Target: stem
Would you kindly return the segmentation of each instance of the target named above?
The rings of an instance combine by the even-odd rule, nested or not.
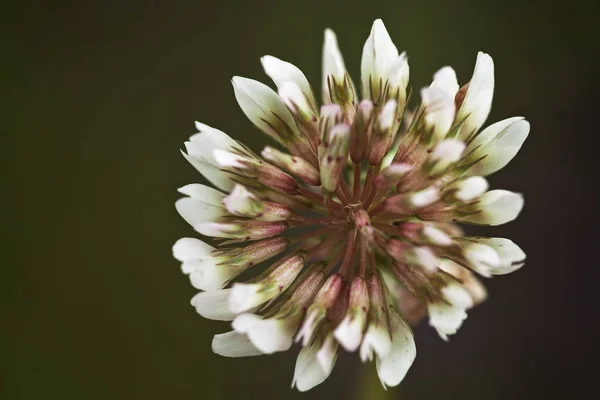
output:
[[[349,204],[350,200],[342,188],[341,181],[340,184],[336,190],[336,192],[335,193],[342,203],[345,205]]]
[[[347,202],[345,203],[348,204],[351,202],[353,196],[352,195],[348,186],[348,185],[344,179],[343,178],[340,180],[340,184],[339,187],[346,198]]]
[[[369,212],[371,218],[373,218],[380,213],[385,210],[385,202],[382,202],[374,208]]]
[[[362,238],[361,237],[360,246],[360,251],[359,272],[359,276],[364,278],[365,276],[366,269],[367,265],[367,245],[366,241]]]
[[[299,195],[301,195],[311,200],[313,200],[319,203],[320,204],[326,204],[325,201],[324,196],[321,194],[314,192],[307,188],[303,186],[298,186],[297,190]],[[338,209],[339,210],[340,210],[344,207],[342,205],[336,202],[332,202],[332,207],[334,207]]]
[[[369,189],[370,182],[372,178],[373,174],[374,167],[370,165],[369,165],[362,190],[361,195],[358,197],[361,198],[365,197],[365,192],[366,192],[371,189]]]
[[[305,225],[336,225],[337,218],[333,217],[310,217],[304,216],[297,214],[295,214],[290,217],[290,221],[299,223]]]
[[[332,245],[336,244],[342,240],[343,239],[338,236],[339,231],[333,231],[331,235],[331,237],[309,249],[307,249],[307,255],[308,255],[307,259],[313,258],[316,255],[321,251],[326,248],[331,246]]]
[[[374,252],[370,251],[369,250],[368,254],[370,270],[372,273],[376,271],[376,261]]]
[[[371,192],[372,191],[374,191],[373,182],[373,180],[375,176],[379,171],[380,166],[379,165],[374,167],[370,165],[367,175],[361,198],[361,203],[365,203],[367,199]],[[369,171],[371,172],[369,175]]]
[[[359,195],[360,187],[360,183],[361,167],[360,163],[354,163],[353,187],[353,191],[352,198],[353,204],[357,199]]]
[[[349,232],[348,242],[342,263],[340,267],[339,272],[342,276],[345,276],[347,272],[349,266],[351,265],[356,243],[356,239],[357,233],[356,229],[354,229]]]
[[[332,232],[332,228],[328,226],[326,226],[300,235],[296,235],[291,238],[290,243],[296,243],[304,240],[313,238],[315,237],[325,235],[323,234]]]

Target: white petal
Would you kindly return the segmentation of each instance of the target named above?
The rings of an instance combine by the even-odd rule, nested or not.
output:
[[[246,167],[243,162],[243,158],[231,152],[226,151],[219,149],[214,149],[213,154],[214,160],[215,158],[216,165],[222,168],[240,168],[242,169]]]
[[[467,202],[472,200],[482,195],[486,192],[489,187],[489,185],[486,179],[480,176],[471,176],[467,178],[456,182],[449,185],[446,189],[449,191],[454,191],[453,196],[460,201]]]
[[[236,233],[240,232],[241,227],[239,225],[232,223],[201,222],[193,225],[195,230],[203,235],[213,237],[225,238],[229,238],[234,237]]]
[[[271,318],[265,319],[253,314],[242,314],[237,316],[232,325],[236,332],[247,334],[249,338],[256,348],[266,354],[271,354],[275,352],[288,350],[292,346],[293,337],[299,322],[298,316],[282,319]]]
[[[238,266],[223,265],[219,265],[213,260],[203,260],[201,261],[189,261],[182,264],[183,271],[189,273],[190,283],[196,288],[201,290],[210,291],[221,289],[234,277],[239,273],[242,268]]]
[[[370,35],[364,45],[361,62],[361,77],[363,88],[363,97],[368,98],[370,91],[370,80],[376,88],[373,92],[378,93],[380,78],[384,84],[390,78],[389,74],[392,66],[395,63],[399,56],[397,48],[393,43],[381,19],[377,19],[373,24]]]
[[[229,308],[237,313],[240,313],[262,304],[269,300],[272,296],[273,290],[260,290],[264,289],[265,285],[259,283],[255,284],[235,283],[232,288],[231,294],[229,298]],[[278,293],[275,288],[275,293]]]
[[[337,81],[343,80],[346,70],[342,56],[338,46],[336,35],[331,29],[325,29],[325,35],[322,58],[322,83],[323,103],[326,104],[330,103],[329,92],[327,81],[327,76],[332,76]]]
[[[209,205],[201,202],[192,198],[186,197],[176,201],[175,205],[177,210],[184,220],[185,219],[191,226],[209,221],[212,222],[220,220],[226,214],[222,208]]]
[[[347,351],[351,352],[357,350],[360,344],[362,337],[362,333],[364,322],[364,318],[355,317],[351,318],[348,314],[334,331],[334,336],[336,339]]]
[[[295,113],[300,113],[303,115],[309,115],[315,116],[312,110],[315,109],[299,86],[292,82],[285,82],[279,87],[278,93],[287,107]]]
[[[391,350],[392,343],[391,341],[390,332],[382,327],[370,324],[365,334],[360,347],[360,353],[361,361],[366,362],[367,360],[371,361],[372,359],[373,352],[375,352],[379,358],[383,358],[387,356]]]
[[[456,282],[453,282],[446,286],[441,289],[441,292],[445,299],[452,305],[456,307],[463,308],[467,309],[473,306],[473,301],[470,295],[462,286],[462,285]]]
[[[390,312],[390,325],[392,336],[392,345],[390,353],[385,358],[377,358],[376,363],[378,375],[384,387],[389,386],[393,387],[398,385],[402,381],[416,357],[416,348],[412,332],[408,326],[396,312]]]
[[[457,218],[458,221],[484,225],[500,225],[516,219],[523,207],[524,202],[523,195],[504,190],[492,190],[480,196],[477,206],[481,211],[477,213]]]
[[[428,242],[434,244],[438,246],[449,246],[453,244],[453,239],[441,230],[431,225],[427,225],[423,227],[422,234],[427,238]],[[436,262],[438,261],[436,258]]]
[[[468,267],[473,270],[484,276],[489,277],[491,269],[497,268],[500,264],[500,258],[497,252],[491,247],[481,243],[465,241],[462,246],[464,255],[468,262]]]
[[[197,294],[192,298],[191,303],[199,314],[204,317],[213,320],[230,321],[235,318],[236,314],[230,311],[228,305],[228,300],[231,290],[232,289],[225,289],[223,290],[219,290],[207,292],[201,292]]]
[[[479,51],[473,75],[463,102],[457,113],[456,121],[460,121],[466,118],[459,134],[459,138],[465,139],[478,130],[484,123],[491,109],[494,87],[494,64],[492,58],[485,53]]]
[[[188,184],[178,189],[179,192],[201,202],[214,206],[220,206],[225,194],[209,186],[204,185],[200,184]]]
[[[469,169],[468,173],[485,176],[489,175],[501,169],[509,163],[516,155],[529,134],[530,126],[529,122],[520,117],[516,117],[495,123],[484,130],[470,143],[467,150],[468,156],[465,161],[473,161],[484,158]]]
[[[215,248],[198,239],[192,238],[181,238],[174,244],[173,249],[173,254],[176,259],[183,262],[186,261],[198,260],[212,256],[211,253]]]
[[[448,132],[454,120],[455,114],[455,107],[454,98],[445,91],[435,87],[430,87],[421,90],[422,103],[424,107],[424,116],[426,125],[429,129],[433,129],[433,135],[434,141],[442,140]]]
[[[202,123],[196,121],[195,125],[199,132],[191,137],[190,141],[195,144],[199,144],[205,146],[207,142],[212,145],[209,147],[227,149],[231,148],[242,149],[242,147],[233,139],[225,133],[219,130]]]
[[[434,74],[434,78],[432,83],[430,86],[441,90],[448,94],[453,100],[457,93],[459,89],[459,85],[457,79],[455,71],[449,66],[445,66],[439,70]]]
[[[467,314],[464,308],[456,307],[443,302],[439,302],[435,303],[431,303],[426,306],[429,314],[429,325],[435,328],[442,339],[446,341],[448,340],[448,335],[455,334],[467,317]]]
[[[330,375],[331,369],[327,370],[323,370],[317,359],[317,353],[319,349],[319,342],[315,341],[309,346],[304,346],[299,353],[296,361],[294,375],[292,383],[292,387],[296,387],[301,393],[309,390],[321,383]]]
[[[267,55],[261,58],[261,62],[266,73],[274,82],[279,89],[287,82],[291,82],[299,87],[306,98],[313,102],[310,104],[316,108],[316,102],[310,85],[307,79],[301,70],[291,63],[284,61],[272,56]]]
[[[237,184],[229,195],[222,200],[228,212],[234,215],[248,217],[256,217],[262,210],[262,205],[259,199],[242,185]]]
[[[222,334],[215,335],[212,342],[212,349],[214,353],[226,357],[242,357],[255,356],[263,354],[252,344],[246,335],[238,333],[234,331],[230,331]]]
[[[199,160],[189,155],[182,151],[182,154],[190,164],[196,168],[209,182],[220,189],[228,192],[232,189],[235,184],[229,177],[227,173],[220,170],[214,166],[209,164],[208,162]],[[186,149],[188,146],[186,142]]]
[[[339,348],[338,342],[334,339],[333,334],[329,333],[326,337],[321,347],[317,353],[316,357],[319,364],[323,370],[331,372],[336,362]]]
[[[296,132],[297,128],[292,116],[277,93],[267,86],[257,81],[236,76],[232,80],[236,99],[241,109],[246,115],[255,125],[277,141],[284,143],[286,141],[280,135],[284,132],[279,132],[276,128],[281,126],[282,122],[289,128]]]
[[[477,238],[477,242],[491,247],[496,251],[500,258],[500,264],[495,268],[490,269],[489,272],[494,275],[501,275],[510,273],[522,267],[526,258],[526,255],[521,248],[509,239],[501,238]]]
[[[403,52],[393,63],[390,68],[389,75],[391,90],[395,87],[399,88],[404,89],[404,96],[403,100],[405,100],[406,93],[405,93],[409,80],[410,71],[408,65],[406,52]]]
[[[412,194],[410,200],[411,205],[416,208],[421,208],[429,205],[439,200],[439,191],[434,187],[430,187],[421,190]]]

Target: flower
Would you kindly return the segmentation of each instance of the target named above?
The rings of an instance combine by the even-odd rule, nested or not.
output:
[[[420,90],[421,104],[413,111],[407,109],[409,69],[406,53],[399,53],[380,19],[375,22],[364,46],[361,67],[360,95],[347,71],[334,32],[326,29],[323,56],[322,107],[303,73],[296,66],[271,56],[262,57],[262,65],[278,91],[251,79],[234,77],[232,81],[237,102],[252,123],[281,147],[266,146],[259,155],[221,131],[197,122],[198,132],[186,142],[184,156],[216,188],[194,183],[178,189],[185,196],[176,202],[177,211],[200,234],[214,238],[208,243],[191,237],[178,240],[172,251],[195,288],[202,290],[191,301],[200,315],[210,319],[232,321],[232,331],[214,336],[212,351],[226,357],[254,356],[288,350],[295,342],[301,345],[292,384],[302,392],[322,383],[331,372],[340,351],[358,352],[363,361],[374,360],[382,386],[396,386],[402,381],[417,354],[411,327],[428,314],[429,322],[443,340],[456,333],[467,317],[467,310],[488,297],[476,274],[485,277],[509,273],[523,266],[526,254],[508,238],[466,237],[456,223],[499,225],[515,220],[523,205],[522,195],[503,190],[488,190],[487,176],[505,166],[516,154],[529,133],[529,123],[521,117],[508,118],[480,130],[490,111],[494,86],[494,65],[490,55],[479,52],[471,81],[460,88],[453,68],[446,66],[435,73],[431,85]],[[247,270],[262,271],[253,278],[246,278]]]

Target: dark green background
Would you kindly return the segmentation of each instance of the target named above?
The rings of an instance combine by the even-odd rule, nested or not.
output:
[[[0,71],[2,204],[2,275],[0,279],[0,399],[124,399],[357,398],[368,369],[360,366],[357,355],[341,356],[330,380],[304,396],[290,389],[296,350],[268,357],[232,360],[211,354],[211,335],[228,329],[227,324],[202,320],[188,303],[194,292],[170,252],[176,238],[194,233],[175,212],[176,188],[201,179],[178,153],[197,119],[218,127],[259,150],[266,142],[238,109],[229,80],[235,74],[267,81],[258,58],[269,53],[299,65],[313,83],[320,83],[320,54],[323,30],[327,25],[337,32],[347,66],[358,80],[361,50],[374,18],[382,16],[398,48],[408,50],[414,89],[427,85],[436,69],[447,64],[454,66],[462,83],[469,79],[478,49],[491,53],[496,63],[496,95],[490,121],[524,114],[532,123],[532,133],[516,160],[490,179],[493,186],[525,193],[527,205],[517,222],[483,232],[512,238],[528,252],[528,265],[516,274],[487,281],[491,300],[471,312],[460,333],[444,344],[425,323],[415,330],[419,356],[400,388],[387,394],[401,399],[529,399],[548,394],[578,396],[592,387],[586,360],[596,348],[593,321],[597,316],[597,185],[598,147],[591,144],[598,134],[597,3],[524,1],[358,1],[354,2],[300,1],[175,2],[145,1],[2,2]],[[366,398],[381,396],[379,388]]]

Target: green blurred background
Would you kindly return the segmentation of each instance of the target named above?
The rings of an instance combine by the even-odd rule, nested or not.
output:
[[[377,384],[364,395],[365,380],[373,366],[362,367],[355,355],[341,355],[330,379],[306,395],[290,389],[296,350],[284,354],[246,359],[223,359],[211,353],[211,335],[229,329],[226,323],[202,320],[188,303],[194,292],[170,252],[176,238],[194,234],[174,210],[178,187],[201,179],[178,152],[198,120],[216,126],[258,150],[267,142],[238,110],[229,79],[236,74],[267,81],[258,58],[268,53],[299,65],[313,83],[320,83],[320,52],[324,27],[335,29],[349,70],[358,78],[361,50],[373,20],[382,16],[396,45],[409,53],[413,88],[425,87],[438,67],[452,64],[463,83],[469,79],[478,49],[491,53],[496,63],[496,96],[489,122],[521,114],[532,122],[532,132],[520,154],[508,167],[491,178],[491,185],[525,193],[527,205],[517,222],[480,232],[512,238],[528,252],[528,265],[517,273],[487,281],[491,299],[471,312],[460,333],[444,344],[425,323],[415,329],[418,357],[401,387],[387,393],[389,399],[529,399],[548,394],[578,396],[592,389],[588,359],[595,350],[597,259],[594,246],[597,242],[597,147],[589,146],[598,134],[598,62],[597,2],[451,1],[248,1],[136,1],[2,2],[0,74],[2,173],[2,276],[0,280],[0,399],[176,399],[383,398]]]

